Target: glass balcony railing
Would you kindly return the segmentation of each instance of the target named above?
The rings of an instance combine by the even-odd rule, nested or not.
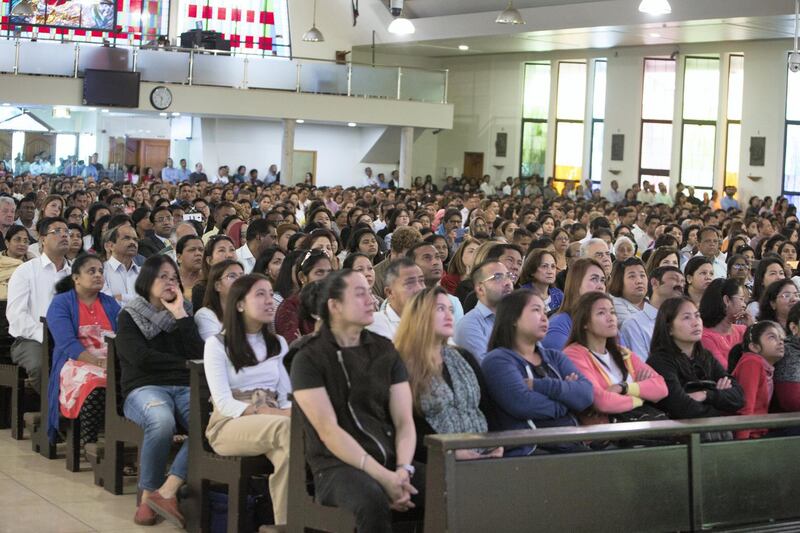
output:
[[[256,89],[282,90],[303,93],[437,103],[447,103],[448,71],[351,63],[302,58],[257,57],[212,50],[157,47],[105,46],[100,44],[19,39],[0,39],[0,73],[80,78],[87,67],[140,72],[142,81],[173,84],[227,87],[245,90]]]

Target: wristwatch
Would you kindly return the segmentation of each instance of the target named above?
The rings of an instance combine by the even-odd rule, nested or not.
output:
[[[619,383],[619,384],[622,390],[621,389],[621,394],[623,395],[627,395],[628,389],[628,383],[625,381],[623,381]]]
[[[402,469],[401,468],[405,470],[409,473],[409,477],[413,478],[414,475],[416,470],[414,466],[410,464],[398,464],[397,467],[398,469]]]

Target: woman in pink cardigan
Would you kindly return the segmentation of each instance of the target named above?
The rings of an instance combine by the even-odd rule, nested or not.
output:
[[[668,392],[664,379],[637,356],[617,344],[618,324],[612,299],[604,293],[590,292],[581,297],[574,314],[571,334],[564,352],[578,369],[580,373],[592,383],[594,395],[593,411],[580,417],[583,424],[608,423],[608,415],[624,413],[643,405],[645,401],[656,402],[667,396]]]
[[[704,326],[701,341],[702,346],[712,354],[725,369],[729,368],[728,359],[729,353],[733,347],[739,345],[742,341],[747,325],[752,319],[746,311],[746,303],[743,288],[738,281],[731,278],[723,279],[714,279],[706,290],[700,302],[699,310]]]

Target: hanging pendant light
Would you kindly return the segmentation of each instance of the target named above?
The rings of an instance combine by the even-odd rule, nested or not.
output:
[[[316,24],[316,0],[314,0],[313,12],[313,16],[312,27],[303,35],[302,40],[306,42],[324,42],[324,37],[322,33],[317,29]]]
[[[498,15],[495,22],[499,24],[510,24],[515,25],[526,24],[526,23],[520,12],[515,8],[514,8],[511,0],[509,0],[507,8]]]
[[[393,19],[389,25],[387,29],[390,33],[397,35],[409,35],[415,33],[415,28],[412,22],[401,14],[401,15]]]
[[[642,0],[638,8],[640,12],[656,16],[670,14],[672,11],[668,0]]]

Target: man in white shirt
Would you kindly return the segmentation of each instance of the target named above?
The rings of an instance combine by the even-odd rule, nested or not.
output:
[[[485,175],[482,182],[480,186],[480,190],[484,193],[485,197],[496,195],[496,190],[494,186],[490,184],[491,179],[490,175]]]
[[[658,215],[652,214],[646,217],[644,231],[640,233],[634,231],[634,237],[635,237],[639,254],[648,249],[655,239],[655,234],[656,228],[660,225],[661,221],[660,217]]]
[[[655,189],[649,181],[645,180],[642,185],[642,189],[638,196],[638,200],[645,203],[653,204],[655,199]]]
[[[55,284],[70,273],[70,265],[65,257],[69,247],[69,231],[65,220],[57,217],[42,220],[41,225],[42,234],[39,240],[42,247],[42,253],[40,257],[29,260],[18,267],[11,276],[8,287],[8,300],[6,314],[9,325],[9,334],[15,338],[10,351],[10,356],[13,362],[25,368],[35,390],[39,390],[41,375],[43,329],[40,318],[46,315],[48,308],[55,293]]]
[[[710,226],[706,226],[699,230],[697,235],[698,243],[698,252],[695,256],[702,256],[712,261],[714,273],[714,279],[723,278],[727,278],[727,271],[726,254],[722,253],[720,248],[721,242],[719,231],[715,228]]]
[[[379,186],[378,180],[373,176],[373,172],[371,167],[366,167],[364,170],[363,187],[375,187]]]
[[[104,283],[103,292],[113,297],[122,304],[127,303],[136,296],[134,286],[139,273],[139,267],[133,262],[138,252],[138,243],[136,231],[131,226],[126,224],[115,228],[110,231],[107,237],[105,246],[107,251],[111,249],[111,256],[104,264]]]
[[[380,311],[373,313],[373,323],[366,327],[369,330],[393,341],[400,322],[400,318],[407,302],[416,294],[425,288],[425,279],[422,270],[409,258],[404,257],[393,261],[389,264],[384,278],[386,299]]]
[[[33,162],[30,165],[29,170],[32,176],[37,176],[43,173],[43,166],[41,156],[36,155]]]
[[[621,203],[624,199],[624,193],[619,190],[619,185],[616,179],[610,182],[611,189],[607,195],[607,199],[614,205]]]
[[[275,245],[277,238],[277,228],[273,222],[262,219],[254,219],[247,228],[246,235],[246,243],[236,250],[237,259],[242,265],[246,275],[252,272],[258,257],[268,248]]]
[[[655,194],[654,201],[655,204],[663,204],[671,207],[674,203],[673,199],[668,193],[667,186],[663,182],[658,184],[659,193]]]

